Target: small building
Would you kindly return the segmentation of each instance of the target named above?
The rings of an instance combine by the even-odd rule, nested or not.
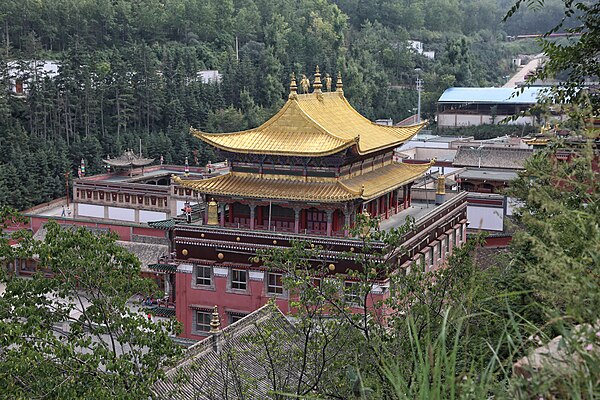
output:
[[[220,74],[218,70],[202,70],[197,73],[197,75],[201,82],[205,84],[216,84],[221,83],[222,79],[222,74]]]
[[[422,55],[432,60],[435,59],[435,51],[425,51],[424,48],[423,42],[416,40],[408,40],[408,48],[414,51],[418,54]]]
[[[183,213],[184,206],[188,204],[195,209],[204,208],[204,203],[194,196],[191,189],[184,189],[172,183],[171,176],[178,175],[200,178],[227,172],[229,168],[223,163],[210,163],[205,167],[165,165],[151,165],[155,160],[137,155],[130,150],[117,158],[108,158],[103,162],[111,169],[109,173],[80,178],[73,181],[73,218],[89,218],[139,223],[143,223],[174,218]]]
[[[523,92],[510,88],[462,88],[454,87],[446,90],[439,99],[437,105],[437,118],[438,126],[442,128],[446,127],[450,128],[454,127],[475,126],[486,124],[497,124],[507,118],[515,116],[524,111],[528,110],[537,103],[547,87],[538,87],[524,88]],[[534,115],[529,116],[520,116],[514,120],[508,121],[508,124],[525,125],[533,125],[537,122]]]
[[[49,60],[20,60],[18,61],[12,61],[7,63],[8,82],[9,86],[8,88],[9,92],[17,96],[25,96],[29,92],[32,81],[33,82],[47,78],[51,79],[57,76],[59,72],[59,65],[57,61]]]

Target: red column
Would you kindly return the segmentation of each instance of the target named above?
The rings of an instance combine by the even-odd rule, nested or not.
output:
[[[397,189],[394,191],[395,195],[395,212],[398,213],[399,211],[399,193]]]

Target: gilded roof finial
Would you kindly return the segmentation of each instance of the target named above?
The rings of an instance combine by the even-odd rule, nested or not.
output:
[[[210,324],[211,330],[210,328],[210,333],[217,333],[219,332],[220,324],[220,319],[217,305],[215,305],[213,310],[212,317]]]
[[[300,84],[302,88],[303,93],[308,93],[310,83],[306,75],[302,74],[302,77],[300,81]]]
[[[332,84],[332,79],[329,73],[326,73],[325,82],[326,90],[329,92],[331,92]]]
[[[290,92],[289,97],[290,99],[295,98],[296,98],[297,92],[297,86],[295,74],[294,72],[291,73]]]
[[[341,72],[338,71],[337,78],[336,87],[336,91],[339,92],[343,92],[343,86]]]
[[[317,64],[315,71],[315,79],[313,85],[313,92],[316,93],[321,93],[322,84],[321,79],[321,75],[319,70],[319,66]]]

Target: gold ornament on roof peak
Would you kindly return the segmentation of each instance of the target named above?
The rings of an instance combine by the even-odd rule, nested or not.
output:
[[[306,94],[306,92],[307,94],[309,89],[310,83],[306,75],[302,74],[302,77],[300,81],[300,84],[302,88],[302,92]]]
[[[291,73],[290,92],[289,97],[290,99],[295,98],[296,98],[297,92],[297,86],[295,74],[294,72]]]
[[[343,92],[343,84],[342,79],[341,72],[338,71],[337,78],[336,87],[336,91],[339,92]]]
[[[319,67],[317,64],[315,71],[315,75],[314,73],[315,79],[313,85],[313,92],[319,94],[317,93],[321,93],[322,84],[321,80],[321,76],[319,68]]]
[[[332,84],[332,79],[329,73],[326,73],[325,78],[325,82],[326,90],[329,92],[331,92]]]
[[[217,305],[215,305],[213,310],[212,317],[210,324],[211,330],[210,328],[210,333],[217,333],[219,332],[220,324],[220,319]]]

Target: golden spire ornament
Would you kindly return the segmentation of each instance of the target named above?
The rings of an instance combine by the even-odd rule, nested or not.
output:
[[[213,310],[212,317],[210,324],[211,330],[210,328],[210,333],[217,333],[219,332],[220,324],[220,319],[217,305],[215,305]]]
[[[321,79],[321,75],[319,70],[319,66],[317,64],[315,71],[315,79],[313,85],[313,92],[316,93],[321,93],[322,84]]]
[[[295,74],[293,71],[291,74],[290,90],[289,97],[291,99],[296,98],[297,94],[297,86]]]
[[[343,86],[341,72],[338,71],[337,78],[336,87],[336,91],[341,92],[343,92]]]

